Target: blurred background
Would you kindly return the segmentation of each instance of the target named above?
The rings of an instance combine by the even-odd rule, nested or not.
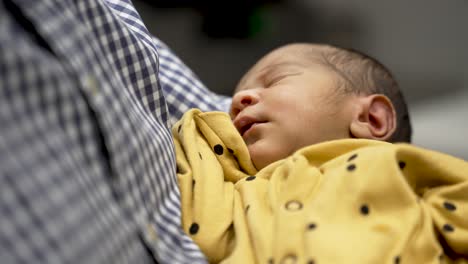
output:
[[[222,94],[230,95],[242,74],[263,55],[272,49],[289,42],[313,42],[328,43],[360,50],[376,58],[391,69],[399,83],[408,102],[414,130],[413,137],[414,144],[447,153],[468,160],[468,0],[416,0],[410,1],[398,0],[388,1],[354,0],[343,1],[333,0],[172,0],[133,0],[149,30],[170,46],[210,89]]]

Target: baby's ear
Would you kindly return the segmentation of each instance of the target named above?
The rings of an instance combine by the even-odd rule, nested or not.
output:
[[[388,141],[396,130],[396,113],[392,103],[389,98],[381,94],[372,94],[374,95],[365,96],[358,99],[358,107],[354,117],[350,125],[350,132],[352,137],[356,138],[375,139],[375,140]]]

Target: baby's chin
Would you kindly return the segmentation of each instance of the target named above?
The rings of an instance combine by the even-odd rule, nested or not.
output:
[[[260,142],[256,142],[256,143],[248,146],[250,157],[253,163],[257,170],[260,170],[274,162],[284,158],[288,155],[281,155],[281,152],[275,151],[272,147],[267,145],[265,146]]]

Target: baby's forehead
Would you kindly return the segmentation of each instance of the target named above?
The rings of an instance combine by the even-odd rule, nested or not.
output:
[[[253,82],[255,83],[260,81],[266,79],[270,78],[272,76],[284,74],[288,72],[293,72],[304,71],[306,67],[305,65],[297,61],[279,60],[274,62],[264,63],[257,64],[246,73],[242,78],[236,87],[236,91],[240,90],[243,87]]]
[[[290,44],[272,51],[266,55],[256,63],[252,69],[258,72],[274,67],[279,68],[287,68],[291,66],[296,67],[300,67],[304,69],[307,69],[312,66],[323,66],[325,60],[326,54],[332,47],[322,45],[312,44]]]
[[[284,47],[275,50],[266,55],[257,62],[242,78],[236,87],[236,91],[248,82],[263,78],[273,74],[279,74],[284,72],[302,70],[315,70],[319,67],[323,69],[324,67],[323,59],[320,53],[320,47],[308,47],[308,48],[297,45],[292,45]]]

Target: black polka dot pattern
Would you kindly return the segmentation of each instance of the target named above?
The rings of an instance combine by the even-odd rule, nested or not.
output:
[[[454,211],[456,210],[456,206],[452,203],[448,202],[444,202],[443,204],[444,208],[450,211]]]
[[[223,147],[219,144],[218,144],[214,146],[214,152],[218,155],[222,155],[224,151]]]
[[[355,170],[356,169],[356,165],[354,164],[350,164],[349,166],[348,164],[347,170],[350,171],[350,172]]]
[[[361,206],[360,211],[362,215],[368,215],[370,213],[370,209],[369,209],[368,205],[365,204]]]
[[[197,223],[193,223],[190,227],[189,229],[189,233],[192,235],[194,235],[198,233],[199,229],[199,225]]]
[[[406,167],[406,163],[402,161],[399,161],[398,164],[400,168],[400,169],[404,169]]]
[[[347,158],[347,163],[341,165],[341,172],[347,172],[354,173],[358,173],[365,169],[365,164],[361,164],[359,160],[355,160],[360,156],[356,153]],[[378,210],[373,203],[371,206],[370,204],[363,203],[354,207],[354,213],[356,214],[358,210],[361,215],[368,216],[370,220],[370,210],[376,210],[372,212],[374,216]],[[304,207],[301,201],[291,200],[284,204],[285,208],[290,211],[295,211],[300,210]],[[457,207],[455,203],[450,201],[446,201],[438,203],[441,210],[456,211]],[[306,230],[311,232],[310,235],[316,234],[317,223],[310,222],[302,226]],[[286,262],[291,264],[298,259],[294,254],[289,254],[282,257],[280,263]],[[197,223],[193,223],[189,229],[189,233],[192,235],[198,234],[200,227]],[[224,155],[224,147],[220,144],[216,144],[213,148],[216,155]],[[454,232],[455,230],[454,225],[446,224],[442,226],[442,230],[446,232]],[[393,257],[393,263],[397,264],[401,264],[401,256],[394,256],[389,256],[390,264]],[[401,170],[406,169],[406,162],[402,161],[397,161],[398,165]],[[254,181],[257,176],[249,176],[244,179],[247,181]],[[316,262],[312,259],[303,259],[306,263],[311,264]],[[250,209],[250,205],[247,205],[244,210],[247,215]],[[267,263],[274,263],[274,258],[269,258]],[[232,155],[234,152],[231,148],[225,148]],[[358,162],[361,167],[359,171],[356,172]],[[249,213],[257,213],[258,208],[254,207],[254,211]],[[263,181],[263,179],[260,179],[251,184],[254,184]],[[404,262],[407,263],[406,255],[404,255]],[[178,126],[178,131],[180,132],[182,126]],[[200,159],[203,159],[201,153],[199,153]],[[439,258],[442,259],[444,255],[440,255]],[[412,169],[412,163],[408,169]],[[195,180],[191,183],[195,186]],[[395,165],[396,161],[393,161],[393,166]],[[369,200],[360,202],[370,202]],[[458,207],[462,205],[457,203]],[[326,227],[320,226],[321,229]],[[360,218],[364,220],[364,217]],[[440,207],[442,204],[443,208]],[[346,171],[344,170],[346,166]],[[408,172],[407,168],[406,172]]]
[[[445,224],[443,227],[443,230],[447,232],[452,232],[454,231],[454,227],[453,226],[449,224]]]
[[[317,225],[314,223],[310,223],[307,225],[307,229],[309,230],[313,230],[316,229]]]
[[[356,157],[357,159],[358,154],[353,154],[352,157],[351,155],[347,161],[349,162],[355,159]]]

